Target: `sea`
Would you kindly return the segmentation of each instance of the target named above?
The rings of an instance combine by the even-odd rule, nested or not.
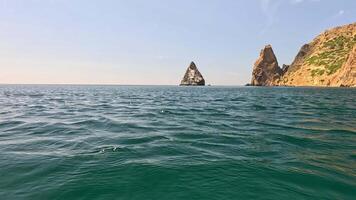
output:
[[[261,199],[281,200],[306,199],[356,199],[356,89],[346,88],[298,88],[276,87],[226,87],[130,86],[86,85],[0,85],[0,200],[33,199],[89,199],[156,200]]]

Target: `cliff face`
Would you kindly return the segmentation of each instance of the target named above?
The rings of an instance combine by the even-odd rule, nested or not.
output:
[[[194,62],[192,62],[186,71],[186,72],[180,84],[182,86],[203,86],[205,85],[205,81],[202,75],[197,68]]]
[[[331,79],[330,83],[334,86],[351,87],[355,87],[356,85],[356,44],[353,48],[352,52],[349,55],[345,64],[343,65],[338,74],[337,74]]]
[[[282,74],[282,69],[278,66],[278,62],[276,57],[271,46],[272,45],[266,45],[261,51],[259,57],[255,63],[254,66],[253,70],[252,75],[251,85],[256,86],[273,86],[276,80],[278,80]]]
[[[275,81],[274,85],[299,86],[356,86],[355,73],[355,60],[356,28],[356,23],[338,27],[326,31],[318,36],[311,42],[303,46],[286,72],[278,81]]]

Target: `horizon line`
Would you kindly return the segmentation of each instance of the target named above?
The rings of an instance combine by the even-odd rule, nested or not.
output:
[[[68,86],[72,85],[85,86],[174,86],[187,87],[185,86],[181,86],[178,84],[116,84],[96,83],[92,84],[94,83],[0,83],[0,85],[68,85]],[[214,85],[212,84],[208,84],[206,85],[207,87],[214,86],[246,86],[244,85],[228,85],[218,84]],[[192,86],[195,87],[200,87],[198,86]],[[205,87],[203,86],[201,86],[201,87]]]

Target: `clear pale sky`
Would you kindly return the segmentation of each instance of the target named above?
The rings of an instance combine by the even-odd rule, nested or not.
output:
[[[266,44],[272,44],[280,65],[291,62],[301,46],[326,29],[335,26],[356,22],[356,0],[350,0],[150,0],[0,0],[0,83],[107,84],[151,84],[174,85],[179,83],[187,67],[191,61],[195,62],[208,83],[215,85],[241,85],[249,82],[253,64],[257,58],[260,50]]]

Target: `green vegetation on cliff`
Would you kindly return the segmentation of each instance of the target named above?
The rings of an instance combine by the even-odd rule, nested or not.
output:
[[[346,61],[348,54],[356,43],[356,35],[353,36],[349,35],[342,35],[329,40],[325,41],[316,55],[312,55],[307,58],[304,62],[305,64],[310,65],[319,66],[324,69],[315,69],[310,72],[313,77],[317,75],[323,75],[325,71],[329,75],[333,74],[339,69],[340,69],[344,62]]]

